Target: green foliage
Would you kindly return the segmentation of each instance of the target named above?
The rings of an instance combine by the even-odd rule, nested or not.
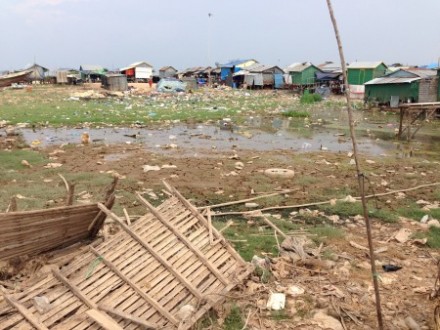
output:
[[[289,111],[282,112],[282,115],[286,117],[297,118],[301,118],[310,117],[310,113],[306,111],[293,110],[289,110]]]
[[[319,226],[308,228],[307,231],[311,233],[317,235],[311,238],[318,244],[322,242],[326,242],[328,240],[343,238],[345,235],[344,231],[341,229],[333,226],[327,225],[319,225]]]
[[[239,308],[237,305],[233,305],[229,314],[226,318],[224,324],[224,329],[227,330],[241,330],[244,326],[244,322]]]
[[[420,239],[427,238],[427,245],[431,248],[436,249],[440,249],[440,228],[434,227],[430,227],[428,231],[426,232],[419,232],[414,235],[413,238],[418,238]]]
[[[301,104],[311,104],[322,101],[322,97],[318,94],[311,94],[307,92],[301,96],[300,101]]]

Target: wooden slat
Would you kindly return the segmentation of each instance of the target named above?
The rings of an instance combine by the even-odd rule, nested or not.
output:
[[[126,276],[117,268],[101,254],[95,249],[93,247],[89,247],[92,252],[98,257],[101,257],[104,264],[108,267],[125,282],[137,293],[158,311],[167,319],[173,324],[178,325],[179,321],[154,299],[144,292],[143,293],[142,289]]]
[[[109,216],[115,220],[127,233],[147,250],[170,272],[179,279],[179,281],[193,293],[198,299],[202,299],[202,295],[198,289],[196,288],[182,276],[182,274],[174,269],[171,264],[155,251],[148,243],[144,242],[140,236],[136,233],[131,230],[117,215],[113,213],[109,210],[102,204],[98,202],[98,207],[102,210]]]
[[[167,220],[163,218],[161,214],[146,200],[139,194],[136,194],[140,200],[151,212],[157,219],[177,236],[191,251],[195,253],[202,263],[221,281],[227,286],[228,282],[223,275],[219,272],[217,268],[213,266],[211,262],[205,258],[205,257],[200,251],[197,247],[196,247],[183,235],[171,225],[169,224]]]
[[[154,323],[148,322],[140,318],[130,314],[122,312],[118,310],[109,307],[105,305],[98,305],[98,308],[103,311],[107,312],[107,313],[115,315],[128,321],[135,323],[144,327],[147,329],[157,329],[160,327]]]
[[[209,226],[206,219],[199,213],[197,209],[182,196],[179,191],[178,191],[173,187],[164,182],[164,183],[171,193],[179,199],[201,222],[208,230]],[[216,235],[218,239],[225,243],[225,245],[226,249],[230,252],[233,257],[242,262],[245,263],[245,262],[241,256],[224,240],[223,236],[219,233],[215,227],[212,228],[214,234]]]
[[[36,328],[39,330],[49,330],[45,325],[35,318],[35,316],[24,306],[5,293],[3,293],[3,296],[7,303],[13,307],[30,323]]]
[[[92,301],[84,294],[64,276],[62,275],[60,271],[53,269],[52,272],[53,275],[66,286],[67,286],[72,293],[85,304],[91,309],[96,309],[97,305]]]
[[[123,330],[123,328],[119,326],[119,324],[115,321],[96,309],[91,309],[86,312],[86,314],[102,327],[107,330]]]

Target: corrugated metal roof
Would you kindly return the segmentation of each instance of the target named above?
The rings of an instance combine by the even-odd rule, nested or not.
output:
[[[326,62],[319,65],[318,66],[319,69],[324,72],[342,72],[341,66],[335,63],[331,62]]]
[[[243,64],[250,61],[255,61],[253,62],[257,63],[259,62],[253,59],[236,59],[238,60],[233,60],[227,63],[221,65],[221,67],[225,67],[226,68],[236,66],[240,66],[238,65]]]
[[[406,69],[403,71],[406,71],[417,75],[422,78],[430,78],[437,75],[437,73],[435,70],[427,69]]]
[[[90,65],[86,64],[88,65],[81,65],[80,68],[82,71],[104,71],[104,68],[102,66],[96,65]]]
[[[277,66],[273,65],[266,65],[257,63],[255,64],[245,68],[246,71],[253,72],[257,72],[272,71],[275,69],[277,69],[281,71],[283,71],[282,69]]]
[[[171,69],[177,72],[177,69],[173,68],[175,67],[169,66],[165,66],[161,68],[160,67],[159,71],[165,71]]]
[[[384,64],[386,66],[383,62],[379,61],[375,62],[354,62],[349,64],[348,68],[351,69],[370,69],[378,67],[380,64]]]
[[[311,66],[313,66],[313,64],[309,62],[306,62],[302,63],[296,63],[292,64],[287,68],[287,72],[301,72],[305,70],[307,68]]]
[[[133,63],[126,67],[120,69],[120,71],[126,71],[126,70],[134,68],[139,66],[143,64],[146,64],[147,66],[152,68],[152,65],[147,62],[143,61],[141,61]]]
[[[414,81],[416,81],[422,79],[418,77],[416,78],[412,78],[394,77],[383,77],[379,78],[376,78],[372,80],[365,83],[364,85],[370,85],[389,84],[401,84],[410,83]]]

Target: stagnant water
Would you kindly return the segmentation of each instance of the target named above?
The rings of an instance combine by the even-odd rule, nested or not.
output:
[[[170,152],[175,149],[169,147],[177,147],[181,151],[190,153],[203,150],[215,150],[219,151],[238,150],[252,150],[261,151],[278,149],[283,150],[292,150],[298,152],[307,152],[323,150],[334,152],[346,152],[351,151],[352,145],[347,129],[326,128],[325,123],[312,124],[308,127],[301,126],[295,127],[290,120],[279,118],[268,120],[250,117],[243,126],[233,126],[231,130],[221,126],[201,125],[188,125],[180,124],[169,127],[156,129],[138,128],[89,128],[85,129],[65,128],[47,128],[36,130],[22,129],[21,132],[27,143],[37,145],[42,147],[69,143],[74,144],[81,143],[81,136],[83,132],[88,132],[92,143],[119,144],[119,143],[142,144],[146,149],[164,152]],[[358,142],[360,152],[369,155],[386,155],[402,157],[427,154],[431,156],[440,155],[440,138],[434,137],[419,136],[410,143],[396,141],[394,130],[391,126],[388,131],[371,133],[367,130],[358,131]]]

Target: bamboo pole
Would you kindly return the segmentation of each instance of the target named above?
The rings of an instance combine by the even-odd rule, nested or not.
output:
[[[368,213],[364,187],[365,179],[364,175],[362,172],[358,156],[356,135],[355,134],[354,124],[350,94],[347,76],[346,65],[342,43],[333,9],[332,7],[331,0],[326,0],[329,13],[332,23],[338,47],[344,80],[345,88],[345,92],[347,103],[348,116],[354,156],[358,181],[364,216],[370,254],[371,269],[375,293],[377,318],[378,320],[378,328],[382,330],[384,329],[382,316],[378,278],[375,262],[374,251],[371,229],[371,225]]]

